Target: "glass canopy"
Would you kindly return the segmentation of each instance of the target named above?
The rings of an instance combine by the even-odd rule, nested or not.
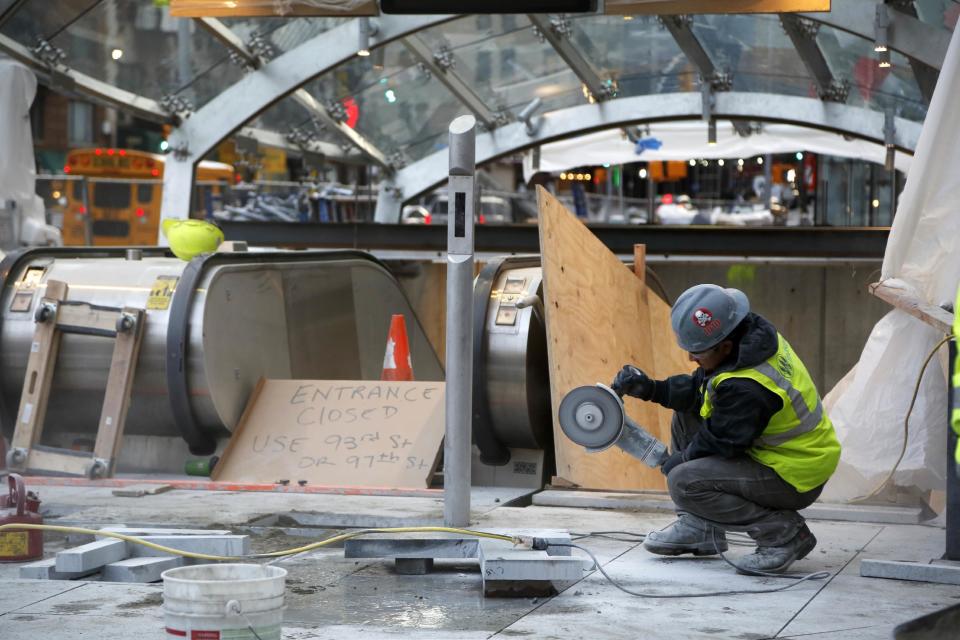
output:
[[[814,78],[775,15],[696,15],[683,24],[687,38],[677,38],[655,16],[549,16],[561,45],[544,36],[525,15],[465,16],[410,33],[375,48],[372,56],[351,58],[319,77],[307,79],[303,87],[327,113],[320,114],[291,96],[279,96],[266,111],[251,114],[247,125],[286,134],[296,129],[308,129],[313,139],[334,142],[348,149],[352,143],[337,128],[320,122],[333,113],[394,164],[405,165],[444,148],[448,121],[481,103],[493,127],[509,122],[536,97],[541,99],[540,115],[593,101],[587,87],[596,82],[609,88],[612,98],[699,91],[701,72],[689,42],[702,51],[717,70],[731,74],[732,91],[818,98]],[[62,63],[91,78],[156,101],[173,94],[185,99],[195,111],[252,72],[243,59],[257,55],[265,64],[298,47],[309,46],[352,18],[235,18],[195,20],[170,17],[168,7],[138,0],[0,0],[0,53],[17,45],[35,51],[35,66],[43,71],[48,63],[35,48],[43,41],[62,51]],[[873,3],[866,2],[862,23],[845,30],[821,24],[814,41],[836,81],[849,83],[847,104],[879,111],[892,109],[897,116],[920,122],[926,114],[927,99],[917,82],[908,55],[892,51],[890,68],[880,68],[872,39]],[[960,4],[951,0],[918,0],[904,11],[934,30],[952,30],[960,13]],[[413,54],[413,45],[427,48],[445,71],[424,64]],[[78,90],[97,92],[93,85]]]

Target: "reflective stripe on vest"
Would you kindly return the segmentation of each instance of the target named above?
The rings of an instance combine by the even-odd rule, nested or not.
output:
[[[811,412],[800,392],[778,371],[768,363],[764,362],[751,368],[767,377],[786,393],[796,414],[799,421],[798,425],[784,432],[759,437],[753,442],[753,446],[779,446],[796,437],[812,431],[819,425],[823,417],[823,409],[819,397],[813,411]],[[715,389],[712,379],[707,385],[707,393],[710,397],[710,403],[713,404],[713,396]]]

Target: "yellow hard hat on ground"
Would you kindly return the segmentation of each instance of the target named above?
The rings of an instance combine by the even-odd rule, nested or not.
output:
[[[222,230],[214,224],[203,220],[185,219],[166,219],[161,222],[164,236],[168,239],[172,251],[178,258],[188,261],[200,254],[214,252],[224,238]]]

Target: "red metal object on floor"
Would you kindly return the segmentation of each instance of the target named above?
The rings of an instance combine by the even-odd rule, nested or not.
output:
[[[11,524],[43,524],[43,519],[39,512],[40,501],[35,494],[27,492],[23,478],[17,474],[10,474],[8,478],[9,494],[0,498],[0,525]],[[41,558],[43,554],[43,532],[38,530],[26,530],[11,529],[0,532],[0,562],[21,562]]]

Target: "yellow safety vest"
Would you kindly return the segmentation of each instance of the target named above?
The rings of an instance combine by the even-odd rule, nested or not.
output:
[[[960,437],[960,288],[958,288],[957,299],[954,308],[954,319],[953,330],[956,352],[956,356],[953,364],[952,385],[952,406],[951,421],[952,427],[955,433]],[[958,441],[955,453],[955,461],[960,466],[960,441]]]
[[[753,459],[775,470],[780,477],[801,492],[809,491],[825,483],[836,469],[840,457],[841,447],[831,422],[823,409],[819,395],[805,367],[784,338],[778,334],[778,351],[763,363],[750,367],[716,374],[706,382],[700,414],[705,419],[712,415],[713,408],[712,397],[719,385],[729,378],[747,378],[755,381],[782,399],[783,408],[773,415],[761,435],[746,452]]]

